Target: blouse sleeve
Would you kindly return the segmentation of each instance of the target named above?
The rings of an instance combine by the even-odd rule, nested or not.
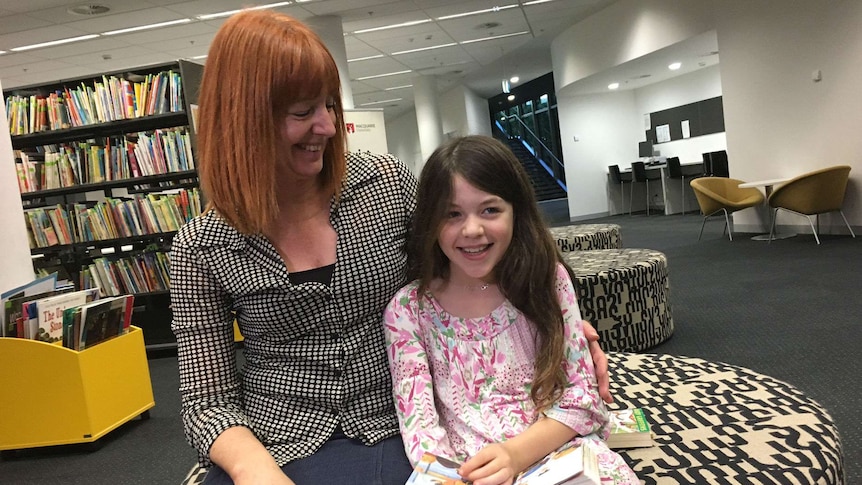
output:
[[[213,275],[203,255],[188,243],[189,232],[181,231],[173,241],[171,255],[171,296],[173,315],[172,329],[177,338],[182,420],[187,441],[198,450],[200,463],[210,465],[209,451],[216,438],[226,429],[235,426],[250,426],[241,406],[240,388],[237,374],[233,330],[233,318],[228,297]]]
[[[598,386],[594,365],[583,330],[582,321],[573,284],[568,273],[562,265],[557,266],[556,289],[562,311],[566,338],[564,359],[564,369],[568,377],[568,384],[562,395],[552,407],[545,411],[545,415],[569,426],[580,436],[585,436],[599,431],[606,440],[609,430],[606,425],[608,420],[607,409],[599,395]]]
[[[408,286],[398,292],[387,307],[383,317],[387,348],[393,383],[393,389],[400,428],[408,458],[415,465],[426,451],[439,456],[455,458],[455,452],[451,445],[436,408],[432,376],[428,361],[428,351],[421,326],[419,306],[417,302],[415,286]]]

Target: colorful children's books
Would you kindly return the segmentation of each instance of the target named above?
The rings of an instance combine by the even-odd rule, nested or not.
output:
[[[612,449],[648,447],[654,446],[653,437],[650,425],[642,408],[631,408],[627,409],[609,411],[611,427],[611,432],[606,444]]]
[[[567,444],[553,452],[517,476],[513,485],[600,485],[600,479],[597,456],[592,448],[588,446],[574,446]],[[406,483],[406,485],[468,485],[472,482],[464,480],[457,472],[460,464],[448,459],[425,453]]]
[[[38,325],[36,334],[31,337],[38,340],[61,345],[63,338],[63,312],[68,308],[83,305],[98,298],[98,289],[83,290],[51,296],[34,301]]]

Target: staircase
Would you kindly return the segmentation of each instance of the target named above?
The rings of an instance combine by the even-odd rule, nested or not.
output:
[[[529,150],[525,148],[521,140],[509,138],[510,139],[503,140],[510,148],[523,165],[531,180],[538,201],[542,201],[566,198],[567,194],[554,177],[548,171],[533,155]]]

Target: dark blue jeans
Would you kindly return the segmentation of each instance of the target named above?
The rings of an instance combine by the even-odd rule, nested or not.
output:
[[[282,470],[298,485],[335,484],[386,485],[404,485],[413,469],[406,456],[400,435],[389,438],[369,447],[360,442],[340,435],[326,442],[320,450],[311,456],[283,465]],[[232,485],[233,481],[220,467],[212,466],[202,485]]]

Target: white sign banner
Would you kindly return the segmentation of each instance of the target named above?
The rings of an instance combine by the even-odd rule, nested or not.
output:
[[[344,114],[345,122],[345,130],[347,134],[348,150],[352,152],[367,151],[377,154],[384,154],[389,152],[386,137],[384,115],[383,110],[345,110]]]

